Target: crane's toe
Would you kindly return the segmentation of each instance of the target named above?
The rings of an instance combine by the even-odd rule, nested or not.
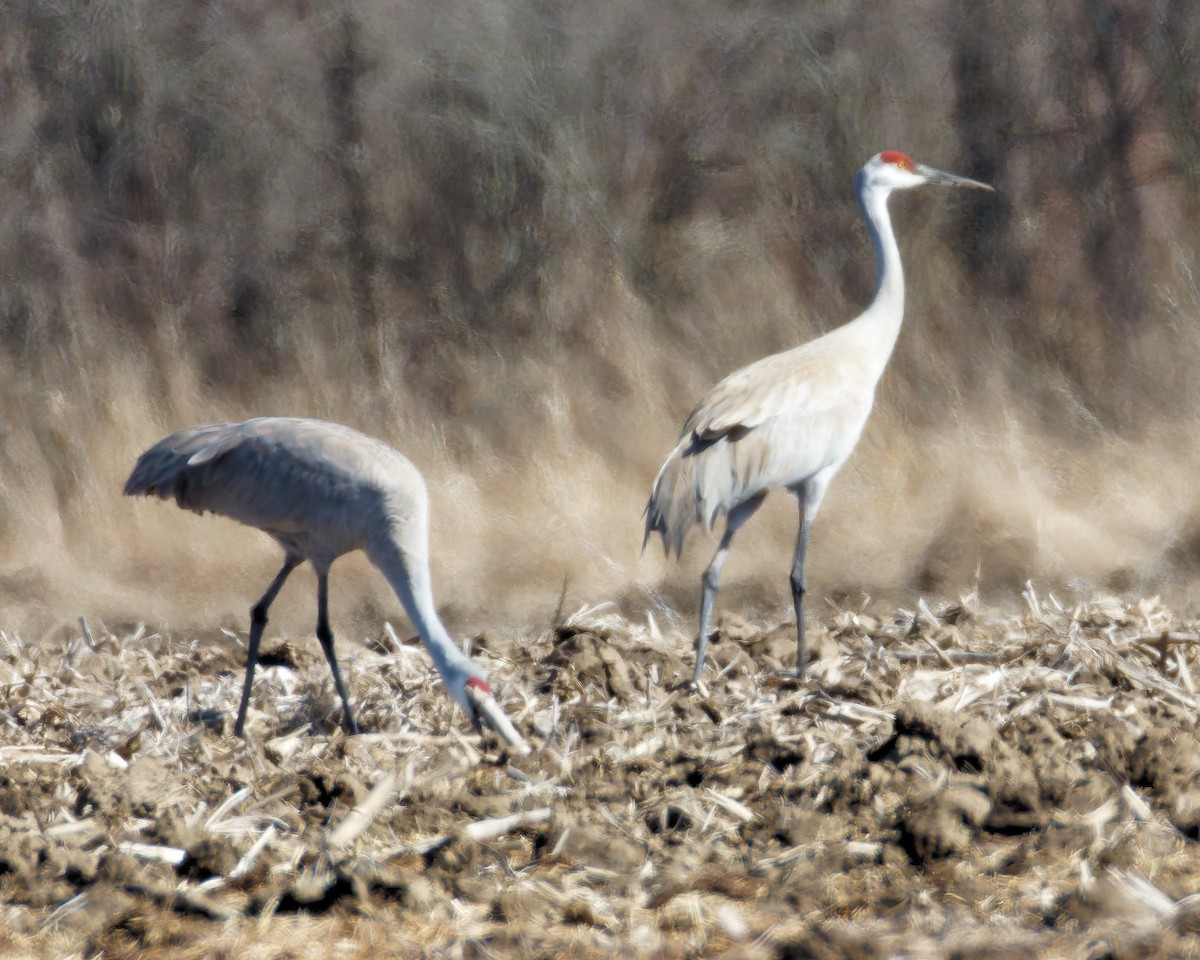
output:
[[[471,720],[477,732],[482,732],[482,725],[485,724],[492,728],[513,750],[522,755],[528,755],[533,750],[508,718],[491,693],[475,685],[468,685],[466,689],[468,698],[473,709]]]

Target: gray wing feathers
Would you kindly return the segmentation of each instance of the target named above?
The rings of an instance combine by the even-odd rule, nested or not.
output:
[[[782,414],[815,415],[843,404],[849,394],[854,394],[861,378],[856,370],[847,369],[846,359],[829,349],[832,339],[823,338],[787,352],[766,357],[735,372],[716,385],[695,407],[685,423],[683,435],[693,434],[699,439],[712,439],[730,433],[740,434],[753,429]]]
[[[426,493],[419,474],[405,458],[382,443],[341,425],[298,418],[262,418],[241,423],[221,423],[189,428],[167,437],[141,455],[124,489],[127,495],[155,495],[163,499],[173,498],[179,506],[199,513],[214,512],[277,534],[319,529],[344,530],[347,540],[355,535],[347,526],[367,528],[386,508],[418,508]]]

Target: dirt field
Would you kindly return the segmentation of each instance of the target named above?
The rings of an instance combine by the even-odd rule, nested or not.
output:
[[[818,635],[821,658],[801,683],[782,670],[794,659],[792,628],[723,619],[706,692],[692,694],[676,686],[689,673],[690,643],[681,631],[625,620],[603,609],[578,611],[552,632],[474,638],[508,709],[536,751],[518,759],[475,737],[437,684],[422,649],[387,630],[366,643],[338,640],[366,735],[346,738],[325,664],[313,639],[271,640],[243,743],[229,734],[242,676],[242,648],[228,637],[73,628],[41,641],[0,634],[0,957],[609,957],[1124,957],[1200,955],[1200,752],[1195,723],[1198,632],[1151,600],[1130,606],[1102,598],[1073,608],[1029,592],[1021,614],[982,610],[973,599],[890,612],[825,611]]]

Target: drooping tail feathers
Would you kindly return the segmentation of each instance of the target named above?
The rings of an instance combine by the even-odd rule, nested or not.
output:
[[[653,532],[661,534],[666,554],[679,556],[685,539],[692,526],[699,522],[708,532],[730,506],[731,474],[727,452],[728,440],[723,437],[710,442],[701,440],[689,433],[680,441],[660,469],[644,512],[646,520],[643,550]]]
[[[189,428],[168,436],[142,454],[138,459],[124,487],[124,494],[129,496],[150,495],[165,499],[173,497],[179,506],[190,509],[199,509],[189,498],[189,479],[194,473],[197,467],[214,459],[243,439],[238,429],[242,425],[234,423],[218,423]]]

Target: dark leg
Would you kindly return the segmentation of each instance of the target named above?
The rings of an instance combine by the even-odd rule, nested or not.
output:
[[[330,667],[335,685],[344,707],[345,726],[351,734],[359,734],[359,728],[354,718],[347,690],[343,681],[334,652],[334,640],[328,620],[328,599],[327,595],[328,571],[318,571],[318,613],[317,636]]]
[[[247,655],[247,663],[242,696],[236,719],[234,732],[239,737],[243,736],[244,725],[262,634],[268,619],[268,610],[290,574],[302,560],[288,556],[285,560],[284,565],[262,597],[251,609],[251,625]]]
[[[802,676],[807,666],[807,655],[805,645],[805,626],[803,608],[803,601],[805,590],[804,567],[812,519],[812,511],[808,510],[802,495],[799,500],[800,526],[795,553],[794,563],[790,578],[796,620],[797,638],[797,673]]]
[[[702,577],[702,592],[698,631],[695,643],[696,661],[692,683],[699,686],[708,645],[713,605],[720,585],[720,574],[734,534],[757,511],[764,499],[760,496],[736,506],[729,514],[725,530],[716,553]]]

